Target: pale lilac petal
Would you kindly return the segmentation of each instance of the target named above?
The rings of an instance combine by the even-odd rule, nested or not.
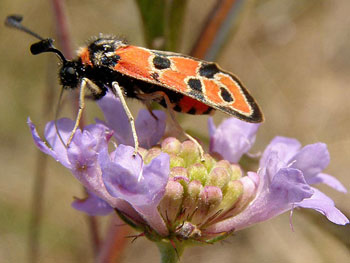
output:
[[[285,204],[290,204],[297,202],[299,202],[304,199],[310,197],[313,193],[312,187],[308,185],[301,171],[297,169],[289,168],[283,168],[274,176],[269,189],[269,194],[272,199],[279,199],[279,201]]]
[[[71,165],[70,169],[73,174],[84,186],[89,192],[94,194],[108,203],[113,207],[115,207],[124,212],[135,217],[130,209],[123,200],[120,200],[110,195],[106,189],[102,179],[102,174],[98,160],[99,157],[103,151],[108,152],[108,145],[107,143],[111,136],[111,132],[103,125],[98,124],[96,125],[91,125],[86,127],[87,129],[82,132],[78,129],[67,151],[68,158]]]
[[[92,124],[84,127],[84,131],[90,132],[89,133],[93,136],[91,137],[97,138],[97,142],[96,151],[100,151],[98,150],[100,149],[107,146],[107,144],[113,135],[114,133],[114,131],[109,129],[108,126],[100,123],[96,123],[98,124]]]
[[[330,157],[327,148],[326,144],[322,143],[317,143],[309,145],[304,147],[288,162],[292,164],[291,167],[301,170],[307,182],[313,177],[324,170],[328,165],[330,161]]]
[[[57,154],[58,159],[62,164],[69,168],[71,167],[64,165],[70,163],[69,162],[67,156],[67,150],[66,145],[70,136],[74,126],[74,122],[71,120],[67,118],[63,118],[58,120],[57,121],[57,128],[55,126],[55,122],[53,121],[50,122],[46,125],[44,133],[46,139],[52,148]],[[57,129],[59,131],[60,138],[57,133]],[[64,145],[60,139],[62,139],[65,144]],[[79,129],[76,131],[80,131]]]
[[[169,173],[169,156],[163,153],[151,161],[151,163],[143,167],[143,161],[139,155],[133,156],[133,147],[121,145],[116,150],[115,161],[109,160],[105,158],[100,159],[100,163],[105,184],[107,189],[112,196],[124,199],[134,206],[142,206],[151,204],[156,206],[159,202],[164,193]]]
[[[212,120],[209,119],[209,131],[212,135],[210,139],[210,152],[219,154],[226,160],[230,161],[232,163],[237,163],[243,154],[247,153],[252,146],[255,141],[255,136],[258,128],[260,124],[249,123],[240,120],[236,118],[230,118],[225,120],[220,124],[218,128],[214,129],[214,124],[213,126]]]
[[[134,144],[132,133],[129,120],[121,103],[119,99],[111,92],[107,92],[107,94],[101,99],[97,101],[98,104],[104,114],[107,125],[113,130],[115,131],[114,136],[120,144],[130,145],[133,146]]]
[[[92,173],[97,172],[96,169],[98,169],[97,161],[98,153],[95,149],[97,145],[97,139],[92,136],[89,132],[85,131],[82,134],[81,130],[77,130],[75,134],[74,138],[70,144],[69,148],[67,150],[67,154],[73,173],[77,170],[85,173]]]
[[[76,209],[77,210],[84,212],[91,216],[101,216],[106,215],[114,211],[114,209],[104,200],[98,197],[92,193],[89,193],[89,196],[85,199],[81,200],[77,199],[72,202],[72,207]]]
[[[152,196],[152,199],[150,203],[155,204],[153,205],[158,205],[162,198],[165,192],[165,188],[167,184],[170,171],[170,158],[168,154],[162,153],[152,160],[149,164],[144,167],[143,172],[143,177],[140,182],[146,184],[148,189],[148,194]]]
[[[147,165],[143,167],[143,161],[139,155],[133,156],[133,148],[129,146],[119,145],[116,151],[114,161],[101,156],[100,161],[104,183],[109,193],[116,198],[120,198],[130,203],[134,208],[148,223],[152,227],[161,235],[167,235],[168,231],[166,226],[158,211],[157,207],[165,192],[165,187],[167,183],[170,170],[169,165],[169,156],[163,153],[156,157]]]
[[[99,162],[101,167],[103,180],[106,187],[108,191],[112,196],[123,199],[129,202],[130,198],[133,202],[136,198],[140,199],[144,196],[139,196],[143,194],[148,190],[137,180],[142,172],[142,168],[143,164],[142,159],[139,155],[133,156],[133,148],[130,146],[119,145],[116,150],[114,156],[116,156],[113,161],[107,158],[101,153],[99,157]]]
[[[259,187],[256,198],[251,202],[247,208],[235,216],[215,224],[208,228],[207,232],[217,233],[234,230],[236,231],[250,226],[257,223],[267,220],[292,209],[294,203],[299,202],[306,198],[312,197],[313,191],[311,188],[305,181],[302,174],[298,169],[286,168],[281,170],[274,176],[262,174],[260,180]],[[271,182],[269,178],[273,178]]]
[[[47,130],[49,134],[49,138],[50,139],[46,138],[48,142],[52,148],[49,148],[46,144],[39,136],[35,128],[35,125],[30,121],[32,120],[28,119],[28,124],[31,130],[32,136],[37,147],[43,152],[51,156],[57,161],[58,161],[63,165],[68,168],[72,168],[67,158],[66,149],[63,145],[61,141],[57,142],[57,140],[54,140],[58,143],[54,143],[54,147],[50,144],[53,140],[54,136],[54,133],[56,135],[56,139],[60,140],[59,139],[57,135],[55,125],[54,127],[54,122],[49,122],[46,126],[46,132]],[[60,121],[57,122],[62,124]]]
[[[260,167],[267,167],[266,163],[268,159],[272,152],[273,152],[277,153],[279,160],[280,161],[287,165],[289,160],[298,152],[301,147],[301,145],[299,141],[295,139],[277,136],[270,143],[266,148],[260,160]]]
[[[339,180],[332,176],[328,174],[322,173],[320,173],[315,176],[309,179],[308,182],[310,184],[318,184],[322,183],[327,185],[340,192],[347,193],[347,190]]]
[[[349,221],[344,214],[335,207],[333,200],[324,194],[320,191],[314,188],[314,193],[311,198],[306,199],[298,203],[296,203],[296,207],[310,208],[315,210],[319,212],[327,217],[327,219],[336,224],[343,225],[347,224],[350,222]]]
[[[71,168],[74,172],[78,171],[78,173],[85,172],[89,174],[92,173],[99,173],[98,156],[99,152],[103,149],[108,149],[108,141],[112,134],[106,126],[99,124],[94,124],[86,127],[82,132],[78,129],[75,134],[72,141],[69,146],[67,150],[68,159],[71,164]]]
[[[137,118],[135,122],[135,125],[139,141],[140,146],[146,149],[150,148],[158,143],[164,134],[166,125],[166,115],[163,111],[155,110],[151,112],[158,118],[156,119],[152,116],[148,110],[140,110]]]
[[[117,140],[119,144],[134,146],[134,141],[130,124],[130,122],[120,101],[112,92],[108,92],[98,103],[104,114],[106,121],[106,125],[115,131],[114,136]],[[135,126],[139,141],[140,146],[147,149],[157,144],[164,134],[166,123],[166,114],[162,111],[153,110],[153,114],[158,118],[156,119],[150,114],[148,110],[141,110],[135,121]]]
[[[54,151],[58,152],[62,151],[66,151],[66,146],[68,139],[70,136],[74,126],[74,122],[70,119],[66,118],[62,118],[62,119],[57,120],[57,128],[56,130],[55,123],[54,121],[48,122],[45,128],[44,134],[46,139],[53,149]],[[59,131],[59,134],[65,144],[63,144],[59,137],[57,133],[57,130]]]
[[[49,155],[53,157],[54,159],[58,161],[58,158],[56,152],[55,152],[50,148],[49,148],[43,140],[39,136],[35,126],[32,122],[30,118],[28,117],[27,123],[30,129],[34,142],[39,149],[40,150],[44,153]],[[65,166],[70,164],[65,163],[67,164]]]

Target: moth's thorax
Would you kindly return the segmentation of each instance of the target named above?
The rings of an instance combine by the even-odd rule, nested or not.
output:
[[[81,48],[78,52],[78,56],[81,60],[82,64],[93,67],[106,67],[113,68],[118,62],[120,58],[116,53],[119,48],[127,46],[124,42],[114,37],[110,36],[100,37],[96,39],[89,43],[87,47]]]
[[[95,84],[94,90],[93,98],[97,99],[103,96],[106,91],[106,86],[110,86],[111,83],[116,80],[117,73],[112,69],[118,62],[120,58],[116,53],[116,50],[127,45],[122,41],[110,36],[106,36],[104,37],[100,37],[93,40],[86,46],[79,49],[77,59],[64,63],[60,69],[59,76],[61,83],[65,88],[75,88],[80,85],[82,79],[84,78],[88,79],[90,84]]]

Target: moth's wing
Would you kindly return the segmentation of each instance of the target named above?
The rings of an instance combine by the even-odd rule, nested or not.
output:
[[[135,46],[127,46],[115,50],[120,59],[113,69],[130,77],[145,81],[180,93],[204,104],[246,121],[251,122],[263,122],[263,115],[259,107],[249,92],[234,75],[221,69],[217,64],[200,60],[177,53],[161,51],[151,50]]]

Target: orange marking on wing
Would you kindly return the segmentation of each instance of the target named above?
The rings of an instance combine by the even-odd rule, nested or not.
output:
[[[192,59],[181,57],[172,57],[171,60],[174,65],[178,71],[185,75],[190,76],[196,76],[196,70],[198,66],[199,62],[196,61]]]
[[[196,114],[202,114],[208,110],[210,108],[207,105],[197,100],[190,97],[184,96],[179,102],[178,104],[182,110],[183,112],[187,112],[193,108],[196,110]]]
[[[174,87],[177,90],[181,92],[189,92],[187,91],[189,90],[187,85],[185,82],[185,78],[188,76],[180,72],[174,71],[170,69],[168,69],[163,72],[159,78],[160,82],[170,87]]]
[[[148,59],[152,54],[148,51],[144,49],[133,46],[126,46],[116,50],[116,54],[120,56],[120,59],[114,68],[117,71],[132,77],[139,78],[145,78],[151,80],[153,80],[150,75],[152,72]]]
[[[195,77],[196,75],[196,70],[198,66],[198,62],[191,59],[180,57],[171,57],[171,59],[172,63],[175,68],[175,70],[169,69],[163,71],[160,78],[159,77],[160,82],[181,92],[188,92],[191,90],[190,89],[185,81],[186,78],[191,76]]]
[[[90,59],[90,54],[88,48],[82,48],[80,52],[79,56],[81,59],[83,64],[86,64],[92,66],[92,63]]]
[[[207,79],[203,79],[203,80],[205,87],[205,94],[208,100],[210,100],[212,103],[219,104],[223,102],[221,97],[219,95],[220,87],[212,80]]]
[[[234,101],[230,106],[241,111],[249,114],[251,113],[251,109],[250,109],[248,104],[244,96],[243,96],[237,83],[235,82],[229,77],[223,74],[220,74],[219,77],[220,77],[220,81],[224,84],[231,93],[233,95]]]

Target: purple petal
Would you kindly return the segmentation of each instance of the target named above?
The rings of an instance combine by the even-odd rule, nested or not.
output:
[[[57,128],[56,130],[55,123],[53,120],[46,125],[44,134],[46,139],[50,145],[57,154],[57,156],[59,160],[62,164],[67,163],[69,163],[67,156],[67,149],[65,143],[66,144],[69,138],[74,126],[74,122],[71,120],[67,118],[64,118],[57,120]],[[57,133],[57,130],[59,131],[59,134],[65,144],[62,143],[61,139],[60,138]],[[81,131],[78,128],[77,132]],[[66,167],[71,168],[69,167],[65,165]]]
[[[49,148],[43,140],[39,136],[35,126],[32,122],[30,118],[28,116],[27,123],[28,125],[32,134],[32,136],[36,145],[40,150],[46,154],[50,155],[54,158],[56,159],[56,153]]]
[[[77,130],[67,150],[68,158],[71,164],[71,168],[75,174],[84,173],[91,174],[95,173],[99,173],[98,157],[98,153],[103,149],[108,149],[108,141],[112,134],[105,125],[98,124],[88,125],[81,133],[81,130]]]
[[[36,130],[35,126],[31,121],[29,117],[27,122],[32,134],[32,136],[37,147],[43,152],[51,156],[57,161],[61,162],[65,167],[70,168],[70,164],[68,161],[66,153],[66,149],[64,147],[59,149],[55,148],[52,149],[48,147],[44,141],[40,138]],[[51,123],[48,123],[47,127],[50,126],[52,131],[53,128],[54,129],[56,130],[52,124],[53,124],[53,122],[49,122]]]
[[[56,130],[55,123],[54,121],[48,122],[45,128],[45,137],[48,142],[51,146],[56,152],[59,152],[66,149],[65,145],[62,142],[59,137],[57,133],[57,130],[59,131],[59,135],[60,135],[64,143],[67,144],[68,139],[70,136],[74,126],[74,122],[70,119],[66,118],[62,118],[62,119],[57,120],[57,128]]]
[[[275,176],[264,174],[261,175],[258,192],[255,199],[251,202],[247,208],[237,215],[216,224],[208,228],[208,231],[216,233],[234,230],[239,230],[260,222],[265,221],[289,210],[292,209],[294,203],[310,197],[313,193],[313,189],[306,183],[301,172],[298,169],[286,168],[280,170]],[[273,178],[271,182],[269,178]]]
[[[289,168],[283,168],[274,176],[269,189],[270,191],[271,198],[275,199],[279,199],[279,201],[285,204],[290,204],[304,200],[305,198],[309,198],[313,193],[312,188],[307,184],[303,175],[301,171],[297,169]]]
[[[94,149],[96,149],[98,143],[96,138],[91,135],[88,131],[84,131],[83,133],[78,129],[67,151],[69,161],[70,161],[73,172],[77,171],[85,173],[94,173],[98,167],[97,163],[98,157],[98,152]]]
[[[141,156],[139,155],[134,156],[134,148],[130,146],[123,145],[119,145],[115,151],[111,155],[113,159],[109,161],[111,165],[117,165],[116,170],[118,166],[124,172],[129,174],[127,177],[126,174],[121,174],[122,177],[115,175],[111,174],[114,178],[121,187],[133,191],[132,188],[136,186],[139,179],[142,174],[143,162]],[[104,169],[101,164],[102,170]],[[141,189],[137,189],[136,192]]]
[[[164,194],[170,170],[169,165],[169,156],[163,153],[152,160],[148,165],[143,167],[143,161],[139,155],[133,156],[133,148],[129,146],[119,145],[115,152],[113,160],[105,158],[104,153],[100,154],[100,162],[102,173],[104,183],[109,193],[116,198],[120,198],[130,203],[134,208],[148,223],[152,227],[161,235],[167,235],[168,232],[165,224],[157,209],[159,203]]]
[[[119,99],[112,92],[108,92],[98,103],[104,114],[106,121],[106,125],[115,131],[114,135],[117,140],[119,144],[134,146],[134,140],[133,138],[129,120],[121,103]],[[157,121],[147,110],[141,110],[135,122],[136,131],[138,136],[140,146],[144,148],[148,149],[157,144],[163,135],[165,130],[166,123],[165,122],[166,118],[166,114],[161,111],[153,111],[153,114],[157,117]]]
[[[113,135],[114,132],[107,127],[109,126],[99,123],[95,124],[92,124],[84,127],[84,131],[86,131],[90,133],[93,137],[97,139],[97,145],[96,149],[97,151],[101,148],[105,147]]]
[[[162,153],[152,160],[149,164],[144,167],[143,178],[142,182],[147,185],[148,190],[148,194],[152,199],[151,203],[157,206],[161,200],[165,192],[165,188],[167,184],[170,172],[170,156],[164,153]]]
[[[266,163],[270,157],[271,153],[273,152],[277,153],[278,157],[280,161],[287,165],[289,160],[298,152],[301,147],[301,146],[300,142],[295,139],[277,136],[270,143],[266,148],[260,160],[260,167],[267,167]]]
[[[349,221],[344,214],[335,207],[333,200],[318,190],[314,188],[314,193],[311,198],[306,199],[300,202],[301,203],[296,203],[296,207],[310,208],[315,210],[319,212],[327,217],[327,219],[336,224],[343,225],[347,224],[350,222]]]
[[[97,216],[102,215],[100,216],[106,215],[114,211],[114,209],[105,201],[90,192],[88,197],[87,198],[82,200],[78,199],[74,200],[71,206],[77,210],[84,212],[91,216]]]
[[[322,173],[320,173],[315,176],[309,179],[308,182],[310,184],[317,184],[322,183],[327,185],[340,192],[347,193],[347,192],[346,188],[342,185],[340,181],[339,181],[334,177],[330,175]]]
[[[298,169],[302,171],[307,182],[319,173],[323,171],[328,165],[330,161],[330,157],[327,148],[326,144],[322,143],[316,143],[314,144],[308,145],[302,148],[288,163],[292,163],[291,167]]]
[[[225,120],[215,129],[212,121],[210,118],[208,123],[209,127],[209,131],[211,135],[210,142],[210,152],[219,154],[225,159],[233,163],[237,163],[243,154],[247,153],[252,146],[255,140],[255,135],[260,124],[255,124],[242,121],[236,118],[230,118]]]
[[[156,206],[159,202],[164,193],[169,173],[169,156],[166,154],[161,154],[152,160],[151,163],[144,167],[141,157],[138,155],[134,157],[133,155],[133,147],[121,145],[117,148],[114,161],[103,158],[100,162],[104,181],[107,189],[112,196],[124,199],[134,206],[142,206],[150,204]]]
[[[113,93],[109,91],[104,97],[97,102],[104,114],[107,125],[113,130],[115,131],[114,136],[120,144],[130,145],[134,145],[131,128],[130,125],[129,120],[121,103],[119,99]]]
[[[147,203],[140,199],[138,203],[132,203],[133,206],[149,224],[152,228],[156,230],[160,235],[164,236],[168,236],[168,230],[166,225],[164,221],[157,208],[159,204],[165,193],[165,187],[166,187],[170,171],[170,159],[168,155],[164,153],[162,153],[152,160],[148,165],[144,167],[143,176],[141,183],[145,184],[148,190],[148,192],[144,195],[146,200],[151,200]]]
[[[154,110],[153,113],[157,118],[157,120],[152,116],[148,110],[140,110],[137,118],[135,124],[140,146],[146,149],[148,149],[157,144],[164,134],[166,125],[166,114],[162,111]]]

